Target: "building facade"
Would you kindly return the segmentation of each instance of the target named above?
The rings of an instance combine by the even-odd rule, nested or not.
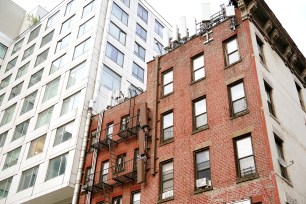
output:
[[[63,2],[41,18],[39,22],[33,25],[23,32],[12,41],[5,44],[6,52],[1,60],[0,81],[0,173],[0,203],[72,203],[76,203],[77,193],[82,163],[82,146],[86,138],[86,125],[92,113],[99,112],[108,105],[116,103],[116,99],[128,97],[129,89],[139,92],[146,87],[146,62],[162,52],[162,29],[168,25],[164,19],[148,4],[144,1],[114,0],[107,1],[97,0],[68,0]]]
[[[80,203],[200,203],[234,203],[239,204],[264,203],[288,204],[306,203],[305,178],[302,172],[306,169],[305,154],[306,114],[305,110],[306,60],[285,30],[264,1],[230,1],[235,8],[233,16],[229,8],[225,8],[208,22],[203,22],[197,36],[192,37],[186,41],[179,39],[171,44],[167,53],[148,63],[148,76],[147,91],[93,117],[89,131],[91,138],[88,145],[83,180],[83,191],[80,195]]]

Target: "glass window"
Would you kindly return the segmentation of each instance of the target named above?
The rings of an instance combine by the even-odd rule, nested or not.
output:
[[[41,26],[40,24],[39,26],[35,28],[35,29],[31,31],[28,41],[28,43],[35,39],[39,34]]]
[[[137,14],[146,24],[148,20],[148,12],[144,7],[139,4],[138,5],[138,9]]]
[[[16,57],[12,60],[9,62],[8,62],[5,72],[9,71],[10,70],[14,67],[15,67],[17,60],[18,56]]]
[[[110,34],[121,43],[124,45],[125,45],[126,39],[126,33],[117,26],[114,23],[110,22],[109,31]]]
[[[165,95],[167,95],[173,92],[173,72],[172,70],[170,71],[165,72],[167,73],[163,73],[162,78],[163,76],[163,90],[162,94]]]
[[[46,137],[46,135],[42,135],[44,136],[41,136],[31,141],[30,146],[28,153],[27,158],[29,158],[38,154],[42,152],[43,150]]]
[[[66,54],[63,55],[59,57],[59,58],[52,62],[49,74],[51,74],[58,70],[67,64],[67,59]]]
[[[231,105],[232,115],[236,115],[246,110],[247,110],[247,106],[243,82],[240,82],[240,83],[230,86],[230,93]]]
[[[265,84],[265,89],[267,100],[267,102],[270,114],[274,116],[275,117],[276,117],[273,103],[272,96],[272,89],[266,82]]]
[[[65,48],[69,45],[70,41],[70,38],[71,34],[69,34],[57,42],[55,53]]]
[[[196,152],[195,155],[195,164],[196,162],[195,171],[195,176],[196,180],[204,178],[211,180],[210,160],[209,154],[209,150],[201,150],[203,151]]]
[[[132,204],[140,204],[141,203],[140,196],[140,192],[139,191],[137,192],[133,192],[132,195]]]
[[[112,204],[122,204],[122,196],[118,196],[113,198],[112,199]]]
[[[86,33],[92,29],[94,24],[94,17],[90,19],[84,23],[79,27],[78,36],[79,37]]]
[[[3,170],[8,168],[16,164],[17,164],[17,163],[19,156],[21,148],[22,147],[19,147],[7,153],[6,159],[3,167]]]
[[[92,172],[91,174],[92,168],[91,167],[87,167],[86,170],[85,177],[84,178],[84,182],[85,186],[87,183],[88,185],[91,179],[91,176]]]
[[[11,122],[11,121],[13,117],[14,112],[16,107],[16,103],[6,109],[4,112],[1,122],[0,126],[2,126],[10,122]]]
[[[140,66],[135,63],[133,63],[132,75],[136,78],[142,82],[144,82],[144,69],[140,67]]]
[[[162,39],[163,37],[163,32],[164,26],[156,20],[155,21],[155,25],[154,30],[156,34],[158,34]]]
[[[50,160],[47,174],[46,179],[47,180],[51,179],[64,174],[65,173],[66,165],[68,157],[68,153],[62,155]]]
[[[302,108],[305,108],[304,103],[302,90],[301,86],[300,86],[295,82],[297,92],[298,92],[299,101]]]
[[[238,175],[239,177],[243,177],[253,175],[256,173],[255,160],[254,158],[252,145],[251,138],[249,135],[248,137],[246,137],[238,139],[235,140],[236,154],[236,158],[238,170]]]
[[[20,94],[21,90],[22,90],[23,82],[20,83],[12,88],[9,98],[9,100]]]
[[[0,96],[0,107],[2,104],[4,99],[5,93],[1,95]]]
[[[10,75],[3,79],[0,84],[0,90],[1,90],[9,85],[10,80],[11,76],[11,73]]]
[[[1,133],[0,136],[0,148],[2,148],[3,147],[6,140],[7,134],[8,136],[8,131]]]
[[[275,133],[274,135],[275,139],[275,143],[278,157],[278,161],[280,161],[282,162],[279,162],[279,166],[281,173],[282,177],[288,180],[289,180],[289,178],[287,170],[287,166],[284,166],[285,163],[286,165],[286,163],[283,150],[283,141],[279,139],[279,138]]]
[[[75,85],[75,84],[79,84],[83,79],[87,77],[87,67],[85,61],[83,62],[72,69],[71,70],[69,76],[67,85],[67,89]]]
[[[120,130],[126,130],[128,128],[129,120],[130,120],[130,116],[129,115],[125,115],[127,116],[123,116],[121,119],[120,128]]]
[[[125,169],[126,154],[120,154],[122,155],[118,155],[116,159],[115,173],[116,172],[124,171]]]
[[[51,41],[53,37],[54,31],[55,30],[52,31],[43,37],[41,43],[40,47],[42,47]]]
[[[238,48],[238,45],[236,37],[235,39],[233,39],[226,43],[225,47],[226,53],[226,59],[227,65],[230,65],[234,63],[235,62],[239,61],[240,59]]]
[[[44,125],[50,122],[50,121],[52,117],[53,109],[54,107],[53,106],[39,113],[38,116],[35,128],[36,129],[43,126]]]
[[[69,12],[75,11],[75,10],[77,6],[77,0],[73,0],[68,3],[67,4],[65,12],[65,15],[71,13]]]
[[[162,117],[162,141],[161,141],[162,143],[168,140],[173,138],[173,112],[169,112],[171,113],[164,114]]]
[[[173,161],[169,162],[168,162],[161,165],[161,176],[160,181],[161,181],[160,185],[161,195],[161,199],[165,199],[173,197]]]
[[[4,59],[7,51],[8,47],[4,45],[1,43],[0,44],[0,58],[3,59]]]
[[[71,122],[62,126],[58,128],[57,129],[54,141],[53,146],[55,146],[64,142],[70,139],[72,136],[74,125],[74,121]]]
[[[12,182],[12,177],[5,179],[1,181],[0,182],[0,199],[3,198],[7,197],[10,187],[10,186]]]
[[[137,43],[135,41],[134,52],[135,54],[144,61],[145,61],[145,56],[146,50],[141,46]]]
[[[117,64],[122,67],[123,67],[124,55],[124,54],[115,47],[109,43],[107,43],[106,52],[106,56],[116,63]]]
[[[106,138],[108,138],[112,139],[113,131],[113,129],[114,123],[109,123],[108,125],[107,123],[106,132]]]
[[[165,52],[164,53],[164,48],[162,44],[155,39],[154,40],[154,46],[153,47],[156,52],[160,55],[164,54]]]
[[[40,54],[38,55],[36,60],[35,65],[36,66],[40,64],[46,60],[48,56],[49,48],[47,49]]]
[[[26,74],[28,69],[29,65],[30,62],[26,63],[26,64],[19,68],[15,79],[16,80],[21,77],[25,74]]]
[[[204,59],[204,55],[199,55],[201,56],[198,56],[193,59],[192,60],[193,64],[192,62],[193,70],[193,81],[196,81],[205,77]]]
[[[90,47],[90,43],[91,41],[89,37],[88,39],[87,39],[80,44],[75,47],[73,58],[74,59],[78,57],[88,51]]]
[[[83,9],[82,18],[88,14],[96,8],[96,4],[95,0],[93,0],[93,1],[86,5]]]
[[[28,188],[32,187],[36,184],[35,183],[37,177],[39,166],[36,166],[34,167],[22,172],[22,174],[18,188],[17,192],[18,191],[21,191]]]
[[[118,6],[117,4],[113,3],[112,10],[112,14],[123,23],[123,24],[128,25],[128,17],[129,17],[127,13]]]
[[[11,54],[12,55],[20,50],[22,46],[24,39],[23,37],[21,40],[20,40],[16,43],[15,44]]]
[[[134,97],[144,92],[143,91],[140,87],[137,87],[132,84],[130,84],[129,91],[130,97]]]
[[[35,91],[29,95],[25,97],[22,107],[20,115],[21,115],[33,109],[37,93],[37,90]]]
[[[29,83],[28,88],[34,85],[40,81],[42,77],[43,71],[45,69],[42,69],[40,70],[31,76]]]
[[[206,99],[204,98],[201,99],[193,102],[194,106],[193,108],[194,110],[194,130],[197,130],[203,128],[207,125],[207,114],[206,103]]]
[[[73,110],[74,109],[78,108],[79,105],[81,101],[80,100],[80,92],[79,92],[75,94],[65,99],[64,99],[62,107],[61,114],[60,114],[61,116]]]
[[[75,15],[74,15],[68,19],[64,22],[63,23],[61,27],[61,29],[60,33],[62,33],[66,31],[74,24],[75,20]]]
[[[147,31],[142,27],[138,24],[136,24],[136,33],[139,37],[145,41],[146,41],[147,33]]]
[[[116,90],[120,90],[121,86],[121,77],[113,71],[106,66],[104,64],[104,68],[102,74],[102,86],[103,86],[109,90],[113,91],[113,94]]]
[[[58,12],[54,14],[54,15],[49,18],[47,23],[46,28],[47,29],[51,27],[57,23],[59,19],[60,15],[59,17],[60,12],[58,10]]]
[[[264,45],[262,41],[256,36],[256,40],[257,44],[258,52],[260,60],[264,65],[265,63],[265,59],[264,55],[263,46]]]
[[[100,181],[105,182],[108,180],[108,175],[109,165],[109,161],[106,161],[102,162],[101,168],[101,172]]]
[[[128,8],[130,5],[130,0],[121,0],[121,2],[123,2]]]
[[[59,87],[60,77],[57,78],[47,84],[45,90],[42,102],[44,102],[52,98],[57,95],[58,87]]]
[[[12,139],[12,141],[13,141],[20,138],[25,135],[26,135],[30,121],[30,119],[27,120],[17,125],[14,132]]]

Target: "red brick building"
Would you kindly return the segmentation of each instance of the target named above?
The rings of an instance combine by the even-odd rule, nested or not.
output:
[[[305,120],[305,92],[306,60],[264,1],[232,1],[236,8],[234,17],[226,17],[222,13],[201,29],[200,34],[183,42],[179,42],[166,54],[148,63],[148,72],[147,91],[120,104],[92,118],[90,129],[91,138],[88,143],[88,152],[85,163],[83,191],[80,196],[79,203],[220,203],[306,203],[305,191],[306,186],[298,181],[306,177],[298,174],[305,168],[305,157],[294,158],[294,154],[305,155],[305,143],[300,138],[306,133]],[[288,104],[283,104],[282,100],[292,101],[291,112],[284,111]],[[289,115],[294,115],[297,120],[292,124]]]

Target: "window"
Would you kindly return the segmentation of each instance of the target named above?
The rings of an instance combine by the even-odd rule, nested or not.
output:
[[[94,22],[94,18],[92,18],[90,19],[84,23],[79,27],[78,36],[79,37],[86,33],[93,28]]]
[[[6,109],[3,115],[0,126],[2,126],[10,122],[11,122],[11,121],[13,117],[14,112],[16,105],[16,103]]]
[[[144,61],[145,61],[145,56],[146,50],[141,46],[137,43],[135,41],[134,52],[135,54]]]
[[[2,148],[3,147],[6,140],[7,134],[8,136],[8,131],[1,133],[0,136],[0,148]]]
[[[112,7],[112,14],[123,23],[123,24],[128,25],[128,17],[129,17],[127,13],[122,10],[118,5],[114,3]]]
[[[113,198],[112,199],[112,204],[122,204],[122,196],[118,196]]]
[[[121,0],[121,2],[123,2],[128,8],[130,5],[130,0]]]
[[[28,41],[29,44],[32,40],[33,40],[38,36],[40,31],[41,25],[39,25],[39,26],[35,28],[35,29],[31,31]]]
[[[169,113],[163,114],[162,117],[162,141],[161,141],[162,143],[168,140],[173,138],[173,112],[171,112]]]
[[[129,91],[130,97],[134,97],[144,92],[143,91],[140,87],[137,87],[132,84],[130,84]]]
[[[155,25],[154,30],[156,34],[158,34],[162,39],[163,37],[163,32],[164,26],[160,25],[162,24],[160,23],[156,20],[155,21]]]
[[[51,158],[49,165],[47,174],[46,179],[47,180],[51,179],[64,174],[65,173],[66,165],[68,157],[68,153],[67,153],[52,159]]]
[[[113,129],[114,123],[109,123],[108,125],[107,123],[106,132],[106,138],[108,138],[112,139],[113,131]]]
[[[20,153],[21,147],[19,147],[7,153],[6,159],[3,167],[3,170],[8,168],[16,164],[17,164],[18,158]]]
[[[300,104],[302,108],[305,108],[303,99],[302,88],[295,82],[296,87],[298,94]]]
[[[71,122],[62,126],[58,128],[57,129],[55,137],[53,146],[55,146],[64,142],[70,139],[72,136],[74,125],[74,121]]]
[[[161,195],[161,199],[165,199],[173,197],[173,161],[169,161],[171,162],[163,163],[161,166],[161,175],[160,182],[161,180],[160,187]]]
[[[1,95],[0,96],[0,107],[2,104],[4,99],[5,93]]]
[[[239,177],[242,178],[248,176],[252,176],[256,173],[255,160],[254,158],[252,144],[250,135],[246,137],[237,139],[235,139],[236,158],[237,166],[237,172]]]
[[[93,0],[93,1],[86,5],[83,9],[82,18],[88,14],[96,8],[95,4],[96,4],[95,0]]]
[[[47,29],[51,27],[57,23],[59,19],[60,16],[59,15],[60,12],[58,10],[58,12],[54,14],[54,15],[49,18],[47,23],[46,28]]]
[[[20,115],[21,115],[33,109],[37,93],[37,91],[34,92],[29,95],[25,97],[21,111]]]
[[[7,197],[10,187],[10,186],[12,182],[12,177],[5,179],[1,181],[0,182],[0,199],[3,198]]]
[[[85,61],[83,62],[72,69],[71,70],[69,76],[67,85],[67,89],[75,85],[75,84],[79,84],[83,79],[87,77],[87,67]]]
[[[147,33],[147,31],[138,24],[136,24],[136,33],[139,37],[145,41],[146,41]]]
[[[30,121],[30,119],[27,120],[17,125],[14,132],[12,139],[12,141],[13,141],[20,138],[25,135],[26,135],[27,131]]]
[[[41,80],[43,72],[44,69],[42,69],[40,70],[31,76],[28,87],[29,88],[37,83]]]
[[[86,172],[84,180],[84,184],[90,183],[89,182],[91,179],[91,175],[92,167],[87,167],[86,170]]]
[[[7,51],[8,47],[4,45],[1,43],[0,44],[0,58],[3,59],[4,59]]]
[[[125,165],[126,155],[124,154],[120,154],[122,155],[118,155],[116,159],[115,173],[116,172],[124,171],[125,169]]]
[[[22,46],[24,39],[23,37],[21,40],[20,40],[15,44],[11,54],[12,55],[20,50]]]
[[[59,57],[59,58],[52,62],[50,70],[50,73],[48,74],[51,74],[63,67],[63,66],[67,64],[67,61],[66,54],[63,55]]]
[[[90,38],[87,39],[75,47],[73,58],[74,59],[78,57],[88,51],[90,47]]]
[[[265,81],[265,90],[267,98],[267,102],[270,114],[274,116],[275,117],[276,117],[273,104],[272,95],[272,89]]]
[[[8,62],[5,72],[9,71],[10,70],[14,67],[15,67],[17,60],[18,56],[16,57],[12,60],[9,62]]]
[[[137,14],[146,24],[148,20],[148,12],[144,7],[139,4],[138,5],[138,9]]]
[[[35,128],[36,129],[43,126],[44,125],[50,122],[50,121],[52,117],[53,109],[54,107],[53,106],[43,111],[38,114],[38,117]]]
[[[207,125],[207,113],[206,102],[206,98],[202,98],[202,99],[197,100],[193,102],[194,120],[193,125],[194,123],[194,130],[198,130],[206,127]]]
[[[104,68],[102,74],[102,86],[103,86],[109,90],[113,91],[113,94],[116,90],[120,90],[121,86],[121,77],[113,71],[106,66],[104,64]]]
[[[226,64],[229,65],[230,65],[240,60],[240,58],[238,48],[237,39],[236,38],[229,41],[225,44],[226,60]]]
[[[78,107],[80,103],[80,92],[79,92],[75,94],[65,99],[64,99],[62,107],[61,114],[60,114],[61,116],[64,115],[69,112],[73,110],[74,109],[78,108]]]
[[[144,69],[140,67],[140,66],[135,63],[133,63],[132,75],[136,78],[142,82],[144,82]]]
[[[75,15],[74,15],[68,19],[62,24],[60,33],[62,33],[66,31],[74,24],[75,20]]]
[[[132,199],[132,204],[140,204],[141,203],[140,196],[140,191],[136,191],[138,192],[132,192],[132,197],[131,195]]]
[[[53,37],[54,31],[55,30],[52,31],[43,37],[41,43],[40,47],[42,47],[51,41]]]
[[[46,135],[42,135],[44,136],[41,136],[31,141],[30,146],[28,153],[27,158],[29,158],[36,155],[41,153],[43,150],[46,137]]]
[[[130,116],[129,115],[125,115],[127,116],[123,116],[121,119],[121,123],[120,128],[121,132],[122,130],[126,130],[128,127],[129,122],[130,118]]]
[[[21,77],[25,74],[26,74],[29,66],[29,62],[27,63],[18,69],[18,70],[15,80],[16,80]]]
[[[247,106],[243,82],[239,82],[229,87],[230,92],[231,110],[231,115],[233,116],[238,115],[243,112],[247,110]]]
[[[100,181],[105,182],[108,180],[108,175],[109,165],[109,161],[104,161],[101,166],[101,174]]]
[[[169,94],[173,92],[173,70],[169,71],[166,71],[168,72],[162,74],[163,82],[163,88],[162,95],[164,95],[164,96]]]
[[[195,175],[196,181],[200,179],[206,178],[211,181],[210,159],[209,154],[209,150],[200,150],[202,151],[195,152]]]
[[[283,147],[283,141],[280,139],[279,138],[276,134],[274,134],[276,147],[277,152],[278,156],[279,165],[281,173],[281,176],[288,180],[289,180],[287,169],[287,166],[283,165],[286,164],[284,156]]]
[[[36,166],[34,167],[22,172],[22,174],[18,188],[17,192],[18,191],[21,191],[31,187],[34,186],[37,177],[39,166]]]
[[[160,55],[164,54],[164,48],[162,44],[155,39],[154,38],[154,43],[153,47],[156,52]]]
[[[65,12],[65,15],[68,14],[76,9],[77,3],[76,5],[77,0],[73,0],[68,3],[67,4]]]
[[[57,95],[57,91],[59,86],[60,78],[60,77],[57,78],[47,84],[45,90],[42,102],[44,102],[52,98]]]
[[[36,60],[35,65],[36,66],[40,64],[46,60],[48,56],[49,48],[47,49],[40,54],[38,55]]]
[[[265,59],[264,55],[263,46],[264,45],[262,41],[256,36],[257,47],[258,49],[259,57],[261,62],[265,64]]]
[[[70,38],[71,34],[69,34],[57,42],[55,53],[65,48],[69,45],[70,41]]]
[[[10,75],[3,79],[0,84],[0,90],[1,90],[9,85],[10,80],[11,76],[11,73]]]
[[[23,82],[20,83],[12,88],[9,98],[9,100],[20,94],[21,90],[22,90]]]
[[[106,56],[112,60],[114,62],[120,66],[123,67],[124,55],[124,54],[112,45],[109,43],[107,43],[106,52]]]
[[[110,22],[109,31],[110,35],[114,37],[116,39],[121,43],[124,45],[125,45],[126,39],[126,33],[117,26],[114,23]]]
[[[192,59],[192,63],[193,69],[192,67],[193,75],[193,81],[201,80],[199,79],[205,78],[205,74],[204,61],[204,56],[202,53],[201,55],[196,57]]]

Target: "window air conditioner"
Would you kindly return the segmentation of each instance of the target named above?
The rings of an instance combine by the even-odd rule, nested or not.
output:
[[[197,188],[204,187],[208,186],[209,183],[207,178],[200,178],[202,179],[197,179],[196,182],[196,186]]]
[[[173,190],[168,190],[170,191],[167,191],[163,193],[162,194],[162,199],[167,199],[165,198],[173,197]]]

